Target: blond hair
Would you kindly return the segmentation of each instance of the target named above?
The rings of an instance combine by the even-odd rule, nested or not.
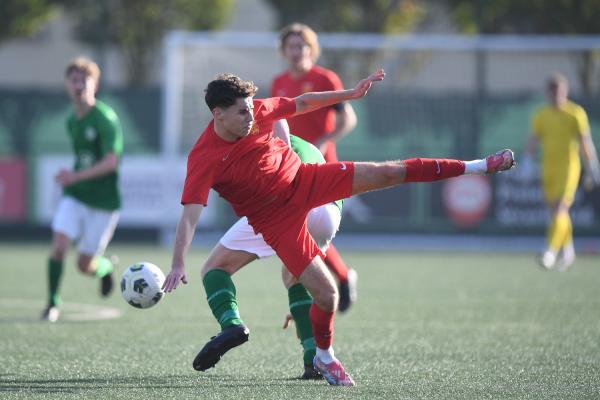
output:
[[[567,78],[562,74],[557,72],[554,72],[547,78],[546,85],[548,89],[555,90],[560,86],[563,85],[568,88],[569,87],[569,83]]]
[[[100,75],[100,70],[98,66],[95,62],[90,59],[83,57],[76,57],[69,62],[65,70],[65,77],[67,77],[74,71],[79,71],[83,73],[88,77],[90,77],[94,79],[96,83],[99,83]]]
[[[310,48],[312,56],[313,62],[317,62],[316,61],[320,55],[320,47],[317,35],[313,29],[308,26],[304,24],[298,23],[294,23],[285,27],[280,31],[279,40],[279,48],[282,52],[288,38],[292,35],[299,35]]]

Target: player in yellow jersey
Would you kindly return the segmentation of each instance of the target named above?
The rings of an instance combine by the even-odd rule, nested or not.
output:
[[[569,214],[569,209],[573,203],[581,172],[581,161],[583,161],[586,173],[585,181],[588,188],[600,185],[600,170],[596,151],[591,136],[587,114],[583,108],[568,99],[568,81],[563,75],[553,74],[547,81],[547,94],[548,104],[536,111],[531,122],[531,131],[526,148],[526,160],[531,160],[539,144],[541,152],[541,177],[545,199],[550,211],[550,219],[547,231],[547,246],[539,259],[543,268],[565,270],[575,262],[575,252],[573,244],[572,224]],[[581,152],[583,160],[579,157]]]

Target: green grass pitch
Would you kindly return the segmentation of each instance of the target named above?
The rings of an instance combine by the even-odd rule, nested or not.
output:
[[[198,272],[207,253],[193,249],[188,258],[188,285],[167,296],[153,309],[138,310],[125,303],[117,290],[108,300],[98,298],[98,282],[76,272],[72,254],[68,261],[62,292],[64,302],[114,308],[122,312],[120,318],[92,321],[67,319],[51,324],[37,321],[46,293],[46,246],[28,245],[14,246],[0,245],[0,398],[83,399],[447,399],[600,399],[600,261],[597,256],[581,256],[573,269],[565,273],[541,271],[530,254],[463,254],[457,253],[343,252],[346,259],[359,273],[359,302],[346,314],[336,318],[335,352],[359,385],[353,388],[331,387],[324,382],[307,382],[294,379],[301,373],[301,350],[293,330],[280,329],[287,310],[287,295],[281,284],[277,259],[253,263],[234,277],[242,316],[251,331],[250,342],[228,353],[216,367],[202,374],[193,370],[190,363],[200,348],[219,329],[206,303]],[[165,248],[128,246],[110,248],[121,257],[121,269],[137,261],[152,261],[168,272],[170,251]]]

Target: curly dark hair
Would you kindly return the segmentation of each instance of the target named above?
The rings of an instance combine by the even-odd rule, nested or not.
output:
[[[236,75],[230,74],[221,74],[208,84],[205,90],[205,102],[211,111],[216,107],[221,107],[226,108],[232,106],[236,101],[239,98],[253,97],[258,89],[252,81],[244,81]]]

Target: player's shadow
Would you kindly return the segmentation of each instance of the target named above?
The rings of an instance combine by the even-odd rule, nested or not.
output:
[[[215,388],[245,388],[262,387],[266,384],[288,386],[294,383],[301,385],[307,382],[294,378],[288,377],[263,379],[254,377],[241,377],[233,375],[218,375],[214,374],[208,375],[190,375],[186,376],[176,375],[164,376],[96,377],[84,378],[50,379],[22,379],[13,374],[0,374],[0,392],[23,392],[40,394],[63,393],[76,393],[84,391],[119,389],[170,389],[191,390]],[[202,382],[211,382],[209,387],[203,386]]]

